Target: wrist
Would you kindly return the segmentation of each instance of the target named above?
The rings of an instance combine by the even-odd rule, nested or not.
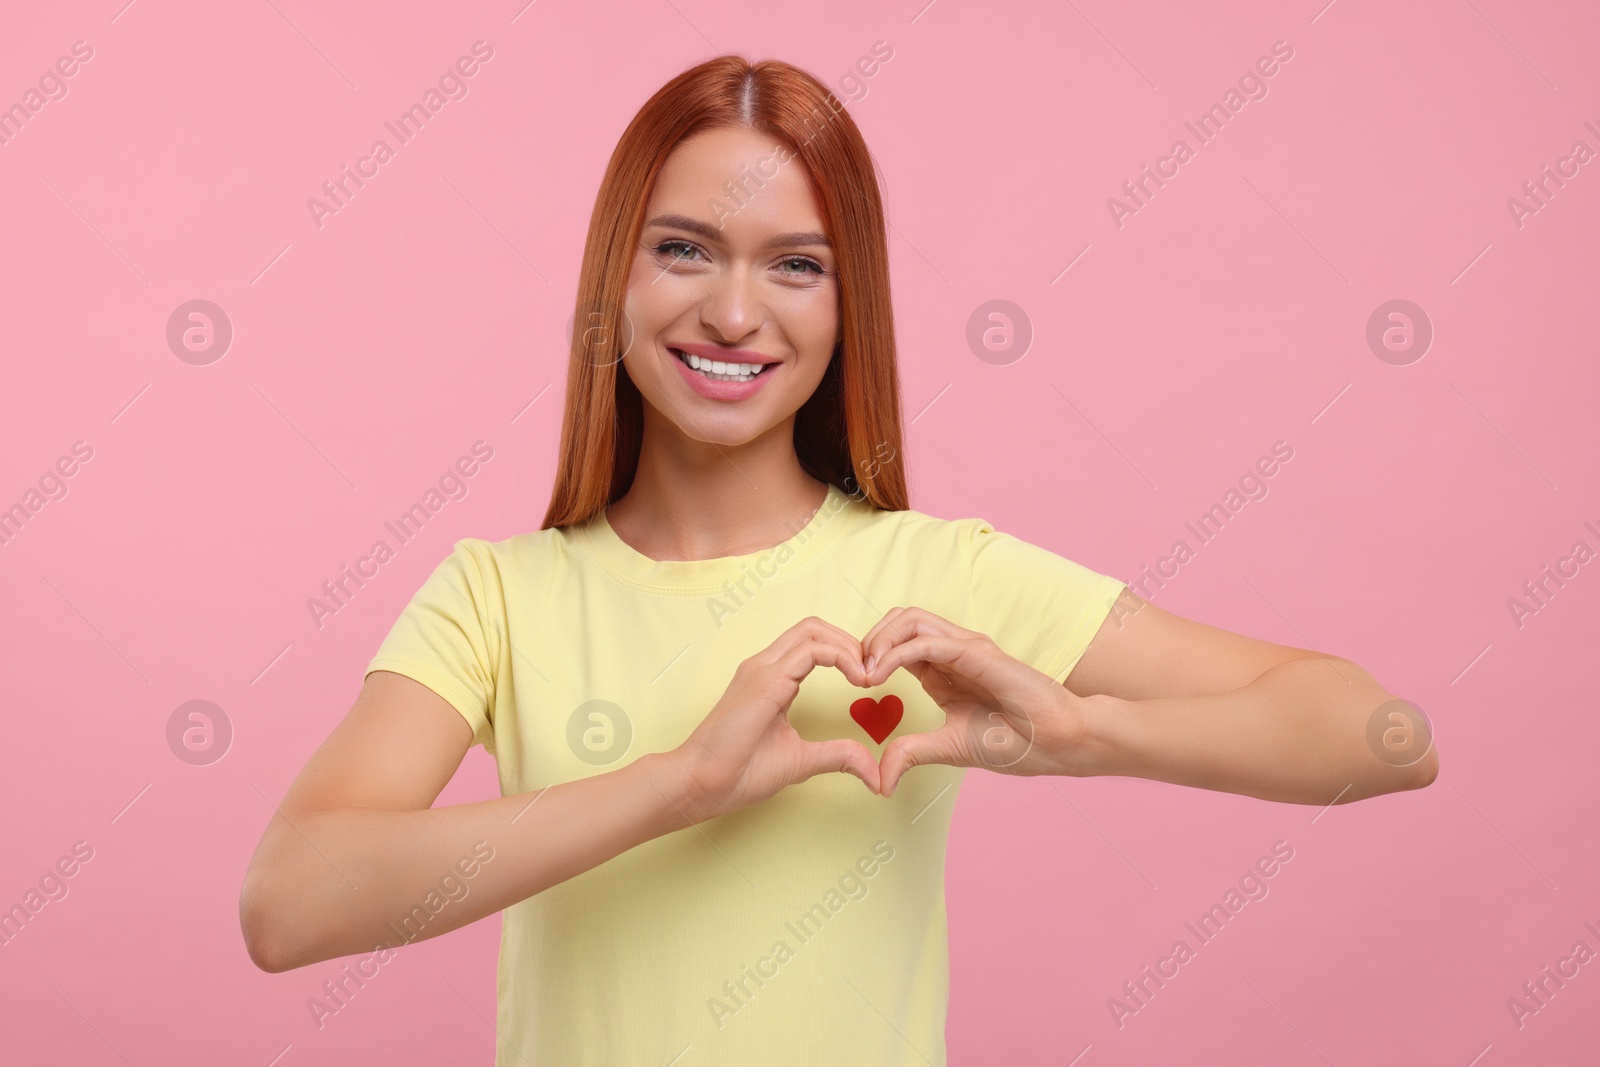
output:
[[[1113,769],[1114,742],[1117,724],[1125,717],[1128,702],[1105,694],[1096,694],[1084,697],[1077,696],[1064,688],[1067,731],[1065,743],[1055,755],[1060,774],[1077,777],[1087,777],[1119,773]]]
[[[650,782],[668,803],[666,809],[673,830],[686,828],[712,818],[715,812],[697,770],[697,763],[693,756],[681,748],[648,754],[640,758]]]

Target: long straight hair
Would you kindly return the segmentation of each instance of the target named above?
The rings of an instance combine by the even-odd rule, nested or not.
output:
[[[813,75],[778,60],[751,63],[738,55],[723,55],[686,70],[659,89],[635,115],[614,149],[598,192],[587,235],[574,313],[558,470],[542,529],[584,524],[627,491],[637,471],[643,431],[643,398],[619,364],[633,340],[625,311],[627,282],[653,184],[673,147],[693,134],[716,128],[749,128],[782,142],[807,171],[836,257],[842,322],[841,339],[817,389],[797,411],[794,444],[803,470],[882,510],[909,508],[902,448],[900,397],[889,285],[885,217],[871,154],[843,104]]]

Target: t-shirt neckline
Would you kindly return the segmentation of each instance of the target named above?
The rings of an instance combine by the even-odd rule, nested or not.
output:
[[[604,510],[581,527],[583,541],[601,564],[618,579],[634,587],[656,592],[683,594],[707,594],[721,591],[726,583],[752,575],[762,582],[785,578],[814,559],[851,522],[862,504],[829,482],[823,502],[803,527],[779,544],[750,553],[699,560],[653,560],[622,540],[611,526]]]

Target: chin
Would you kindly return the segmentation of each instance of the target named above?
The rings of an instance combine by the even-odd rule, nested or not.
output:
[[[745,418],[733,417],[729,418],[707,419],[696,416],[695,423],[687,426],[678,424],[678,430],[690,439],[724,448],[740,448],[757,440],[776,428],[763,422],[757,423]]]

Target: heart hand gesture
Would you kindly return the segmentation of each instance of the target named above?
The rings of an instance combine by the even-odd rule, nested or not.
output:
[[[780,635],[774,642],[741,663],[722,698],[675,753],[685,770],[687,814],[696,822],[756,804],[784,788],[823,773],[843,771],[859,778],[869,790],[878,791],[879,765],[861,742],[846,738],[815,742],[802,739],[786,716],[803,680],[818,666],[835,668],[857,687],[865,684],[860,645],[850,633],[814,617],[807,617]]]
[[[903,735],[890,743],[878,759],[882,795],[891,796],[901,775],[911,767],[933,763],[979,768],[1023,776],[1063,773],[1059,755],[1070,752],[1081,729],[1082,715],[1079,698],[1041,672],[1004,653],[987,635],[960,627],[922,608],[896,608],[887,613],[862,640],[867,686],[882,685],[897,668],[904,667],[946,713],[946,724],[935,731]]]

